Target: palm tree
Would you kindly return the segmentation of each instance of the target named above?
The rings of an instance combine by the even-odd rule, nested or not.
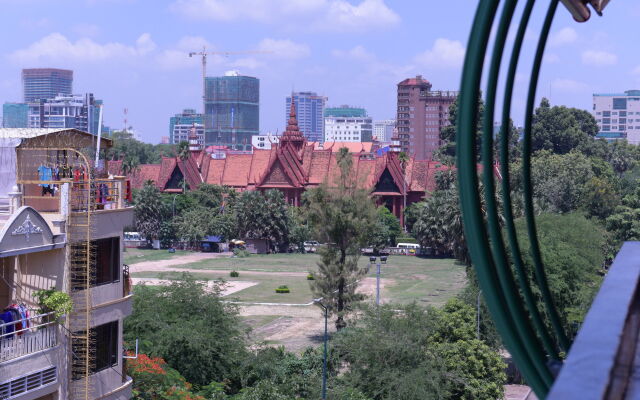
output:
[[[189,145],[187,141],[182,141],[178,144],[177,149],[177,155],[179,159],[183,161],[189,158],[190,154]]]
[[[139,168],[139,160],[137,157],[133,156],[128,156],[123,159],[122,164],[122,174],[127,175],[135,173]]]

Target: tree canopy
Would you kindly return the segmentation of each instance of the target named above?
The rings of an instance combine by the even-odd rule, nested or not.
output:
[[[337,316],[336,326],[339,330],[345,326],[344,317],[351,307],[351,303],[361,298],[356,292],[359,280],[365,272],[357,266],[361,247],[365,246],[376,228],[377,216],[376,208],[367,190],[359,187],[353,167],[351,154],[343,147],[337,157],[340,172],[336,180],[336,186],[330,188],[325,184],[306,192],[304,199],[308,218],[314,228],[316,238],[327,244],[318,251],[321,256],[317,271],[309,271],[316,278],[309,283],[315,297],[322,297],[330,312]]]

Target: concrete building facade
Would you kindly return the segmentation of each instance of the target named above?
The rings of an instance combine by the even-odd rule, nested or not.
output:
[[[43,99],[29,103],[28,108],[28,128],[76,129],[94,134],[98,134],[100,108],[102,104],[102,100],[96,100],[91,92],[83,95],[64,95],[56,96],[51,99]]]
[[[280,142],[280,136],[268,134],[269,135],[256,135],[252,136],[252,144],[253,148],[258,149],[269,150],[276,144]]]
[[[42,99],[51,99],[59,95],[69,95],[73,93],[72,89],[73,79],[73,71],[69,70],[50,68],[34,68],[32,69],[22,69],[22,76],[24,103],[26,103]]]
[[[431,160],[433,152],[440,147],[440,129],[449,124],[448,117],[449,106],[456,100],[458,93],[450,91],[431,91],[432,85],[420,75],[413,78],[405,79],[397,85],[397,138],[400,143],[400,150],[420,160]]]
[[[221,145],[236,150],[251,150],[251,136],[259,134],[259,79],[253,77],[240,75],[237,71],[231,71],[220,77],[205,77],[205,108],[204,117],[205,139],[206,145]]]
[[[4,199],[0,207],[0,264],[3,278],[0,283],[0,299],[3,309],[21,307],[30,312],[29,317],[17,318],[3,315],[0,352],[0,398],[23,400],[61,400],[81,398],[123,400],[132,398],[132,381],[124,369],[123,320],[132,312],[132,293],[128,269],[123,263],[123,228],[133,222],[133,207],[129,206],[124,177],[102,178],[93,174],[90,161],[82,156],[80,150],[91,146],[95,139],[93,135],[76,130],[34,129],[0,129],[0,135],[8,146],[2,148],[3,169],[0,185],[0,198]],[[51,289],[68,295],[72,305],[71,311],[61,315],[43,311],[35,291]],[[104,197],[82,190],[90,185],[99,185],[106,188]],[[52,169],[64,165],[66,171],[59,174],[42,174],[43,168]],[[105,149],[111,145],[111,140],[101,139]]]
[[[12,103],[8,102],[3,104],[3,117],[2,128],[28,128],[28,114],[29,108],[28,104],[24,103]]]
[[[637,145],[640,144],[640,90],[628,90],[623,93],[611,94],[593,94],[593,113],[599,128],[599,132],[597,137],[611,140],[626,139],[629,143]]]
[[[169,143],[176,144],[182,141],[188,141],[188,129],[195,124],[198,129],[198,133],[203,135],[202,139],[204,144],[204,133],[203,114],[197,113],[195,109],[184,109],[182,112],[171,117],[169,121]]]
[[[382,142],[391,142],[391,138],[393,137],[393,132],[395,127],[396,121],[393,119],[389,119],[387,120],[382,120],[374,121],[373,126],[373,139]]]
[[[323,141],[324,123],[324,111],[327,98],[314,92],[294,92],[291,96],[287,96],[285,103],[285,122],[288,121],[291,107],[292,97],[293,99],[298,116],[299,127],[305,137],[309,142],[319,142]]]
[[[324,123],[325,127],[324,142],[371,142],[373,135],[373,127],[372,118],[368,117],[365,109],[361,108],[346,106],[327,108],[325,111]]]

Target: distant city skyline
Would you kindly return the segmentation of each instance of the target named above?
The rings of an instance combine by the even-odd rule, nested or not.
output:
[[[222,76],[229,69],[260,79],[260,134],[282,130],[282,103],[292,91],[313,91],[329,98],[333,104],[353,104],[365,107],[374,120],[396,118],[396,84],[419,73],[433,84],[433,90],[458,90],[462,62],[476,5],[465,2],[441,3],[380,0],[265,0],[258,2],[246,0],[163,0],[150,4],[139,0],[76,0],[3,2],[3,31],[11,34],[11,39],[0,42],[0,102],[22,102],[21,69],[26,68],[56,68],[74,70],[73,93],[94,93],[104,101],[104,124],[120,130],[124,123],[124,108],[128,109],[127,121],[146,141],[158,143],[167,132],[167,120],[179,110],[195,106],[198,113],[202,112],[202,74],[200,58],[188,56],[188,52],[201,50],[204,44],[211,51],[257,50],[269,53],[224,56],[214,55],[208,57],[207,76]],[[606,8],[606,19],[597,17],[584,24],[577,24],[561,6],[552,27],[537,94],[537,103],[542,96],[550,97],[552,103],[590,110],[593,93],[617,93],[640,88],[640,61],[633,51],[636,39],[625,31],[640,18],[640,5],[633,2],[621,2]],[[519,67],[512,111],[516,125],[521,125],[531,59],[544,10],[536,6]],[[424,23],[424,15],[429,15],[429,24]]]

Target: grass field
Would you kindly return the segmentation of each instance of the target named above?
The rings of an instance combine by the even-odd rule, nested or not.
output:
[[[164,273],[152,272],[133,273],[133,277],[156,277],[175,278],[181,275],[181,270],[190,269],[195,277],[205,279],[243,280],[259,282],[259,284],[235,293],[229,297],[248,302],[306,303],[313,299],[305,273],[316,269],[319,256],[315,254],[276,254],[272,255],[254,255],[244,258],[222,258],[208,259],[186,264],[172,266],[172,271]],[[390,256],[387,264],[381,264],[381,272],[385,285],[382,296],[389,301],[406,304],[414,301],[424,304],[440,305],[457,293],[466,284],[466,274],[463,266],[459,265],[453,259],[422,258],[410,256]],[[287,285],[292,291],[288,294],[277,294],[274,289],[280,285]],[[136,260],[155,256],[146,254],[150,250],[137,250],[141,253]],[[228,270],[236,270],[240,272],[240,278],[229,278]],[[363,267],[369,263],[368,258],[363,256],[358,263]],[[368,276],[375,277],[375,264],[370,270]]]
[[[174,253],[170,253],[166,250],[154,250],[146,249],[130,248],[126,248],[124,255],[124,263],[130,265],[146,261],[154,261],[170,259],[188,254],[192,252],[178,250]]]

